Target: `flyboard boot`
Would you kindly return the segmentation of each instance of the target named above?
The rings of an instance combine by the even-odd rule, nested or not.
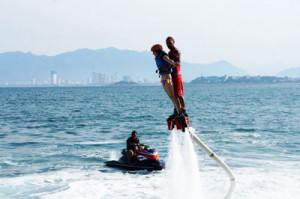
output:
[[[175,107],[174,109],[174,113],[172,115],[171,114],[167,120],[171,120],[175,119],[176,115],[177,117],[179,113],[177,111]]]
[[[185,132],[185,128],[188,128],[189,126],[189,118],[184,116],[186,115],[182,112],[183,113],[177,113],[176,109],[174,109],[174,114],[170,115],[168,119],[167,118],[168,128],[169,130],[173,130],[175,125],[176,125],[177,130],[183,130],[181,131]]]
[[[186,109],[182,108],[181,109],[181,110],[183,114],[187,119],[188,117],[188,113],[187,115]]]

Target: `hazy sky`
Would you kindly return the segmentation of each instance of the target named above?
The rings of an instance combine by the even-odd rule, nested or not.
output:
[[[82,48],[97,49],[111,47],[141,51],[148,50],[154,43],[161,43],[165,45],[165,38],[170,35],[175,38],[176,44],[181,51],[183,61],[194,63],[209,63],[221,60],[226,60],[252,74],[273,75],[281,70],[300,66],[300,0],[180,0],[61,0],[0,0],[0,53],[11,51],[21,51],[39,54],[53,55]]]

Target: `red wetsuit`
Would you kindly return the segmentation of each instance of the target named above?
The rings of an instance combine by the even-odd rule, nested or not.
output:
[[[172,80],[173,80],[175,94],[176,98],[183,97],[184,94],[182,82],[182,77],[180,69],[181,65],[180,66],[180,58],[181,54],[179,50],[175,47],[172,51],[171,49],[168,54],[170,59],[174,61],[175,62],[179,63],[179,65],[178,66],[173,68],[172,76]]]

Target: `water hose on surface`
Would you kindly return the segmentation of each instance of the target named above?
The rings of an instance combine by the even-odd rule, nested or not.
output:
[[[188,131],[190,136],[195,143],[210,157],[214,159],[217,164],[223,168],[228,175],[230,179],[230,186],[228,191],[224,199],[230,199],[232,194],[235,187],[235,178],[231,170],[226,163],[219,158],[205,143],[192,132],[189,129]]]

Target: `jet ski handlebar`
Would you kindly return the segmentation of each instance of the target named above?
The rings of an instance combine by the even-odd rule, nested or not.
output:
[[[142,144],[140,144],[135,146],[139,149],[144,149],[147,148],[145,149],[150,148],[148,145]]]

